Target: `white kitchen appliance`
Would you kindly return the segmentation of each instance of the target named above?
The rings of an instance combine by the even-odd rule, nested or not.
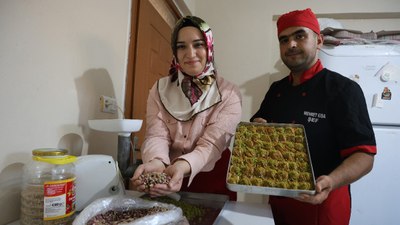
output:
[[[375,157],[374,167],[370,173],[361,179],[351,185],[352,201],[352,213],[350,223],[352,225],[399,225],[400,195],[397,193],[400,186],[400,45],[343,45],[334,47],[324,46],[320,49],[319,56],[325,68],[335,71],[356,81],[361,87],[364,93],[370,117],[374,128],[377,144],[378,153]]]
[[[119,194],[124,194],[124,185],[116,162],[110,155],[85,155],[83,156],[79,156],[75,163],[76,173],[76,211],[80,212],[87,206],[95,200],[101,198]]]
[[[79,156],[75,163],[76,171],[76,211],[81,211],[87,206],[95,200],[101,198],[119,194],[125,194],[125,188],[124,181],[128,181],[132,176],[136,166],[136,155],[133,153],[134,161],[132,163],[130,157],[131,145],[135,150],[135,143],[131,144],[131,133],[140,130],[143,121],[136,119],[100,119],[96,120],[89,120],[88,124],[91,129],[104,132],[118,133],[118,143],[117,162],[110,155],[89,155]]]

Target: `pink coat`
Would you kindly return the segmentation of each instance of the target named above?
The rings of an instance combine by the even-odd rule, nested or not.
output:
[[[233,135],[237,125],[241,119],[241,95],[237,86],[217,75],[217,82],[222,97],[222,101],[216,105],[198,114],[192,119],[186,122],[178,121],[165,110],[161,102],[157,89],[157,82],[150,91],[147,104],[147,113],[146,117],[147,125],[145,140],[141,147],[142,161],[147,162],[156,158],[161,160],[166,164],[170,164],[179,158],[187,161],[191,167],[190,184],[196,174],[200,172],[211,171],[225,149],[229,147]]]

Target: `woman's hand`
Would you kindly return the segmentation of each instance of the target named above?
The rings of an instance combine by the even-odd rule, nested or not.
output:
[[[191,169],[190,168],[190,164],[185,160],[178,160],[172,165],[168,166],[164,172],[171,177],[169,184],[158,184],[149,189],[149,193],[152,197],[163,196],[173,193],[177,192],[181,189],[182,185],[183,179],[185,175],[190,174]]]
[[[162,161],[157,159],[154,159],[150,161],[150,162],[139,165],[135,171],[133,176],[130,180],[130,189],[142,192],[146,192],[145,186],[143,182],[139,177],[144,173],[155,172],[162,172],[165,170],[165,166],[163,162]]]

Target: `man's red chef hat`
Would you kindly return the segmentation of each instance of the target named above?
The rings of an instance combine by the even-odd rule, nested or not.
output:
[[[320,27],[317,19],[315,15],[310,8],[308,8],[304,10],[298,10],[287,13],[280,16],[277,22],[278,35],[284,30],[289,27],[297,26],[302,27],[306,27],[314,31],[315,33],[320,34]]]

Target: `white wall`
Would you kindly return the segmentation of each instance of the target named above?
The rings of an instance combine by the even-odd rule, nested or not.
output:
[[[101,153],[116,156],[117,135],[89,131],[86,120],[96,118],[114,118],[118,116],[98,112],[98,99],[100,95],[115,96],[120,106],[123,105],[130,15],[131,0],[110,1],[106,0],[38,0],[34,1],[16,0],[0,0],[0,105],[0,215],[0,224],[4,224],[18,217],[21,168],[30,158],[32,149],[44,147],[68,147],[73,154],[88,153]],[[247,121],[256,110],[266,91],[270,81],[281,77],[287,72],[279,59],[273,15],[278,15],[293,9],[299,9],[311,6],[316,13],[371,12],[400,12],[400,5],[397,0],[376,1],[368,0],[307,1],[227,0],[185,0],[194,14],[204,18],[211,26],[215,35],[217,65],[221,75],[239,85],[243,95],[243,120]],[[375,20],[373,21],[343,21],[352,25],[362,26],[364,31],[379,28],[388,30],[400,28],[399,20]]]
[[[242,91],[244,103],[243,108],[243,120],[248,120],[257,109],[268,87],[270,78],[274,80],[283,76],[288,72],[285,66],[281,64],[276,33],[276,22],[273,17],[295,9],[303,9],[309,7],[317,14],[340,13],[400,12],[400,5],[397,0],[378,1],[366,0],[312,1],[290,1],[254,0],[247,1],[235,0],[196,0],[193,10],[195,15],[199,16],[206,20],[212,28],[215,39],[215,54],[217,67],[220,74],[239,85]],[[400,18],[393,20],[339,20],[350,29],[356,29],[366,32],[373,31],[400,29]]]
[[[191,13],[192,15],[195,11],[195,4],[196,0],[183,0],[184,4],[187,6]]]
[[[308,0],[304,1],[295,1],[251,0],[247,1],[237,0],[194,0],[196,4],[191,4],[193,14],[202,18],[208,23],[213,31],[215,40],[215,54],[217,67],[220,74],[238,85],[243,96],[243,113],[242,120],[247,121],[257,110],[271,82],[281,78],[288,74],[288,70],[282,63],[279,57],[279,52],[276,34],[276,16],[292,10],[310,7],[317,14],[367,13],[400,12],[400,5],[398,0],[377,1],[373,0],[353,0],[319,1]],[[397,19],[379,19],[369,20],[365,19],[357,20],[339,20],[346,28],[359,30],[364,32],[386,30],[400,30],[400,18]],[[260,200],[260,196],[245,195],[245,200]]]
[[[100,113],[98,109],[99,95],[115,96],[119,104],[123,106],[127,57],[131,0],[112,1],[104,0],[38,0],[34,1],[16,0],[0,0],[0,159],[0,224],[16,219],[19,212],[19,195],[21,168],[30,158],[32,149],[47,147],[68,147],[73,155],[88,152],[116,155],[117,143],[117,134],[106,134],[90,131],[87,126],[87,120],[97,118],[115,118],[119,115]]]

